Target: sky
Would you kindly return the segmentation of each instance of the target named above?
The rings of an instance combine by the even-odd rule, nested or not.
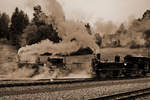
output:
[[[57,1],[61,4],[65,14],[66,18],[69,19],[83,20],[87,21],[94,22],[97,20],[114,21],[112,22],[120,23],[125,21],[129,18],[135,17],[136,18],[142,17],[143,13],[148,9],[150,9],[150,0],[59,0]],[[30,17],[31,19],[33,11],[31,8],[32,4],[31,3],[30,7],[28,1],[32,1],[30,0],[1,0],[0,3],[0,12],[5,12],[11,15],[17,5],[20,9],[21,9],[25,11]],[[39,0],[34,0],[37,1]]]

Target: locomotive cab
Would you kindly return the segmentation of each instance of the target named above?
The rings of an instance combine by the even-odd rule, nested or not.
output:
[[[93,60],[92,61],[93,71],[95,72],[96,76],[98,79],[105,78],[120,77],[124,71],[124,66],[122,62],[120,62],[120,56],[116,56],[115,59],[115,61],[114,62],[110,62],[106,61],[108,62],[102,61],[100,60],[101,56],[100,58],[100,54],[97,54]]]

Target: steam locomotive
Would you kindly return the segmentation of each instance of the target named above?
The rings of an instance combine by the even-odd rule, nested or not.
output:
[[[120,56],[115,56],[115,61],[112,62],[104,61],[101,60],[101,55],[100,53],[93,55],[71,56],[68,57],[54,56],[51,55],[46,53],[47,54],[40,55],[37,59],[35,63],[24,62],[26,63],[19,62],[19,66],[21,67],[26,66],[31,66],[32,68],[36,68],[38,71],[38,68],[44,66],[48,66],[52,72],[54,70],[57,68],[58,68],[63,71],[64,70],[73,71],[74,69],[72,68],[80,68],[83,63],[85,62],[89,62],[89,67],[91,63],[91,67],[93,76],[94,77],[98,79],[106,78],[123,77],[127,77],[142,76],[146,76],[147,73],[150,73],[150,58],[148,57],[137,57],[129,55],[125,56],[122,62],[120,60]],[[70,63],[68,65],[67,61],[68,62]],[[68,58],[68,61],[67,60]]]
[[[150,72],[150,58],[146,57],[137,57],[129,55],[125,56],[123,62],[120,62],[120,56],[116,56],[114,62],[108,62],[104,61],[106,62],[101,61],[101,54],[96,54],[94,58],[92,60],[92,64],[93,72],[95,72],[95,77],[98,78],[104,78],[121,77],[127,77],[142,76],[146,76],[146,74]]]

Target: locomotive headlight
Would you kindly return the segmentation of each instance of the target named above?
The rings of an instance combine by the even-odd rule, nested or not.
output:
[[[124,66],[127,66],[127,63],[124,63]]]

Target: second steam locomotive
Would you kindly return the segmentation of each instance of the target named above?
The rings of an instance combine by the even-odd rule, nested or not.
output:
[[[146,76],[146,74],[150,72],[150,58],[146,57],[137,57],[129,55],[125,56],[123,62],[120,62],[120,57],[118,56],[115,57],[115,61],[113,62],[108,62],[104,61],[106,62],[101,61],[101,54],[96,54],[94,58],[92,60],[92,64],[93,72],[95,73],[95,77],[99,79],[100,78],[104,78],[121,77],[127,77],[142,76]]]

